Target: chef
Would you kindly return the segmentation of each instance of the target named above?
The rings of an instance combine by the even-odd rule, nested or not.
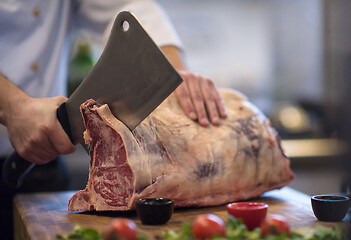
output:
[[[181,45],[179,40],[165,15],[157,4],[149,0],[139,1],[98,1],[58,1],[0,1],[0,28],[1,32],[0,43],[0,67],[1,77],[0,108],[1,134],[0,157],[6,157],[12,151],[11,142],[21,156],[32,162],[39,164],[46,163],[61,154],[67,154],[73,152],[75,148],[69,141],[67,136],[56,119],[55,113],[58,106],[65,101],[67,70],[67,65],[69,54],[69,48],[72,32],[78,28],[99,40],[107,24],[121,10],[130,10],[139,18],[152,37],[183,77],[185,81],[176,91],[179,101],[185,112],[191,119],[197,120],[202,126],[207,126],[211,123],[215,125],[219,125],[219,119],[226,116],[221,100],[211,81],[200,76],[187,72],[181,56]],[[10,141],[5,141],[8,133]]]
[[[56,108],[66,100],[67,71],[70,46],[75,32],[82,31],[102,43],[104,33],[108,35],[110,25],[119,11],[126,10],[133,12],[138,18],[169,60],[180,73],[184,81],[177,89],[175,93],[186,115],[206,128],[209,124],[220,125],[220,119],[226,117],[226,113],[219,95],[212,81],[188,71],[182,58],[180,41],[161,7],[151,0],[118,0],[101,1],[97,0],[77,0],[73,1],[65,0],[34,0],[30,1],[14,0],[2,0],[0,6],[0,165],[16,149],[21,156],[31,162],[38,164],[51,163],[37,166],[20,191],[34,191],[63,190],[67,189],[66,181],[67,175],[62,161],[58,160],[60,155],[68,154],[74,152],[76,148],[70,141],[56,117]],[[11,223],[11,211],[4,212],[11,209],[12,190],[6,189],[0,177],[2,223],[6,222]],[[4,233],[9,226],[1,225],[1,232]],[[7,238],[1,239],[11,239],[9,234]]]

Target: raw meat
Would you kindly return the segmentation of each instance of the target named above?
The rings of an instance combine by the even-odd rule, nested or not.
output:
[[[88,184],[85,189],[76,193],[69,201],[69,210],[73,211],[84,210],[94,210],[98,211],[111,210],[129,210],[135,208],[135,201],[140,198],[159,197],[174,198],[176,207],[185,206],[206,206],[223,204],[229,202],[256,197],[266,191],[283,187],[295,177],[290,168],[289,159],[284,155],[277,132],[271,127],[269,121],[256,107],[249,103],[245,97],[231,90],[222,90],[221,94],[228,111],[228,118],[222,121],[219,127],[212,126],[205,128],[185,116],[177,101],[176,97],[172,95],[167,99],[135,129],[131,132],[125,125],[112,115],[107,105],[98,106],[94,100],[87,100],[81,107],[82,115],[86,126],[85,139],[90,145],[90,164]]]

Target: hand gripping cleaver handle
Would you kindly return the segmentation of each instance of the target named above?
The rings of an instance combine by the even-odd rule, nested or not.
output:
[[[3,165],[2,169],[2,173],[3,179],[6,185],[13,189],[18,188],[22,185],[23,181],[27,175],[32,169],[36,164],[28,161],[22,157],[15,151],[6,159]],[[73,144],[73,141],[69,121],[66,109],[66,104],[63,102],[57,110],[57,117],[60,123]]]

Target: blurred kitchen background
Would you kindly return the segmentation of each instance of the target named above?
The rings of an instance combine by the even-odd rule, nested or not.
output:
[[[286,153],[291,160],[291,166],[297,178],[289,186],[311,195],[326,193],[350,191],[350,150],[349,146],[351,131],[351,23],[351,2],[346,0],[265,0],[190,0],[157,0],[167,13],[176,28],[183,43],[189,67],[192,71],[211,78],[220,88],[233,88],[242,92],[269,117],[281,136]],[[99,49],[87,37],[80,37],[76,43],[70,69],[70,89],[72,89],[89,70],[99,56]],[[68,157],[71,170],[74,174],[74,188],[85,188],[89,158],[81,148],[76,153]]]

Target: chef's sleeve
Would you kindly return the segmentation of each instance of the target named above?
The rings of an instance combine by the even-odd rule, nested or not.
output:
[[[77,23],[79,28],[93,36],[96,39],[101,39],[103,45],[106,43],[114,21],[119,12],[124,11],[130,11],[135,15],[158,46],[164,46],[171,45],[182,49],[182,44],[178,36],[167,15],[164,11],[161,6],[152,0],[82,0],[78,2],[77,11]]]

